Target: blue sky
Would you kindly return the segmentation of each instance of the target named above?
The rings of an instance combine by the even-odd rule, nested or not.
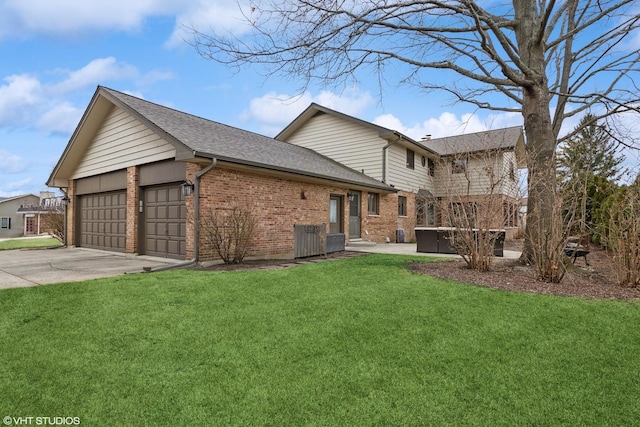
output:
[[[301,84],[278,76],[265,81],[255,70],[247,69],[236,75],[223,66],[203,59],[183,40],[189,36],[182,31],[184,24],[216,29],[233,21],[237,8],[235,0],[120,0],[80,2],[76,0],[0,0],[0,168],[0,197],[4,197],[47,190],[45,183],[99,84],[219,122],[271,136],[276,134],[312,102],[403,132],[417,139],[427,134],[439,137],[522,124],[522,118],[517,114],[476,113],[467,106],[452,106],[444,95],[418,93],[414,88],[387,87],[381,100],[376,81],[360,80],[357,86],[344,89],[311,87],[303,95],[292,98]]]

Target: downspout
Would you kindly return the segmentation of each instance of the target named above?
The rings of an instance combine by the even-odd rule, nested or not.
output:
[[[200,208],[200,183],[201,177],[211,170],[216,166],[217,162],[217,158],[212,158],[211,163],[206,167],[200,171],[196,173],[195,177],[194,188],[194,256],[193,261],[198,263],[199,257],[199,230]]]
[[[144,268],[144,272],[154,272],[190,266],[197,263],[199,259],[199,233],[200,203],[200,181],[202,177],[216,166],[217,162],[217,158],[212,158],[211,162],[207,167],[196,173],[194,185],[194,219],[193,223],[194,227],[194,255],[191,260],[169,265],[152,268]]]
[[[402,140],[402,136],[398,134],[398,137],[394,140],[386,144],[382,149],[382,182],[386,184],[386,173],[387,153],[387,149],[401,140]]]

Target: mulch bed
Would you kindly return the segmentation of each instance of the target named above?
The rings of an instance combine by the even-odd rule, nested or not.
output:
[[[479,272],[469,269],[464,261],[458,260],[430,263],[412,263],[411,268],[418,273],[476,285],[512,291],[606,299],[620,299],[627,300],[640,298],[640,288],[626,288],[618,285],[611,255],[605,251],[597,248],[593,248],[588,256],[589,266],[585,263],[584,258],[578,258],[574,264],[570,264],[568,270],[560,284],[548,283],[536,279],[534,268],[523,265],[516,260],[506,260],[495,258],[495,264],[489,272]],[[521,250],[516,241],[511,243],[504,249]]]

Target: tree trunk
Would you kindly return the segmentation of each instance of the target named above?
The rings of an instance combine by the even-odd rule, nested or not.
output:
[[[546,72],[544,38],[540,33],[546,26],[542,24],[536,0],[513,0],[517,25],[515,29],[521,61],[521,70],[528,84],[523,87],[523,98],[522,111],[527,139],[526,149],[529,174],[527,213],[523,259],[529,262],[535,262],[537,268],[551,273],[556,266],[552,265],[556,258],[555,256],[547,257],[550,246],[545,244],[554,235],[557,228],[555,203],[556,198],[555,154],[556,142],[552,125],[550,109],[550,97]],[[554,275],[541,274],[543,279],[553,281]]]
[[[555,141],[549,110],[548,91],[544,88],[533,88],[536,95],[524,97],[525,101],[523,107],[524,122],[527,139],[527,157],[529,172],[528,200],[527,205],[527,220],[525,232],[525,243],[522,257],[529,262],[533,261],[535,255],[546,251],[536,247],[557,238],[556,226],[559,220],[556,206]]]

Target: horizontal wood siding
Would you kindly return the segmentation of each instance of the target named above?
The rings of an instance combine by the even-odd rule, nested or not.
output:
[[[133,117],[121,109],[114,108],[105,119],[78,165],[72,178],[74,179],[91,176],[117,170],[124,169],[130,166],[175,158],[175,148]]]
[[[332,116],[328,114],[322,114],[312,118],[298,131],[288,138],[288,142],[311,149],[319,153],[360,172],[364,171],[366,175],[378,180],[382,180],[382,148],[387,142],[378,136],[377,132]]]
[[[434,179],[428,174],[428,163],[426,160],[429,157],[424,153],[411,148],[415,152],[414,161],[414,169],[408,168],[406,164],[407,156],[407,147],[396,144],[389,147],[387,151],[387,183],[395,187],[400,190],[414,193],[421,189],[426,189],[433,193],[434,191]],[[422,156],[425,156],[425,167],[423,167],[421,161]]]
[[[442,159],[436,173],[436,190],[435,195],[447,197],[456,196],[475,196],[491,194],[501,194],[504,190],[501,180],[510,178],[503,176],[502,156],[494,154],[487,156],[472,156],[467,159],[467,169],[466,173],[452,173],[451,162],[453,158],[446,158]],[[494,172],[494,178],[490,176],[491,172]]]
[[[514,198],[518,198],[519,175],[517,167],[517,161],[516,157],[515,152],[504,152],[502,155],[502,168],[505,179],[503,181],[502,193],[510,197]],[[512,166],[514,170],[515,179],[511,179],[511,170]]]

